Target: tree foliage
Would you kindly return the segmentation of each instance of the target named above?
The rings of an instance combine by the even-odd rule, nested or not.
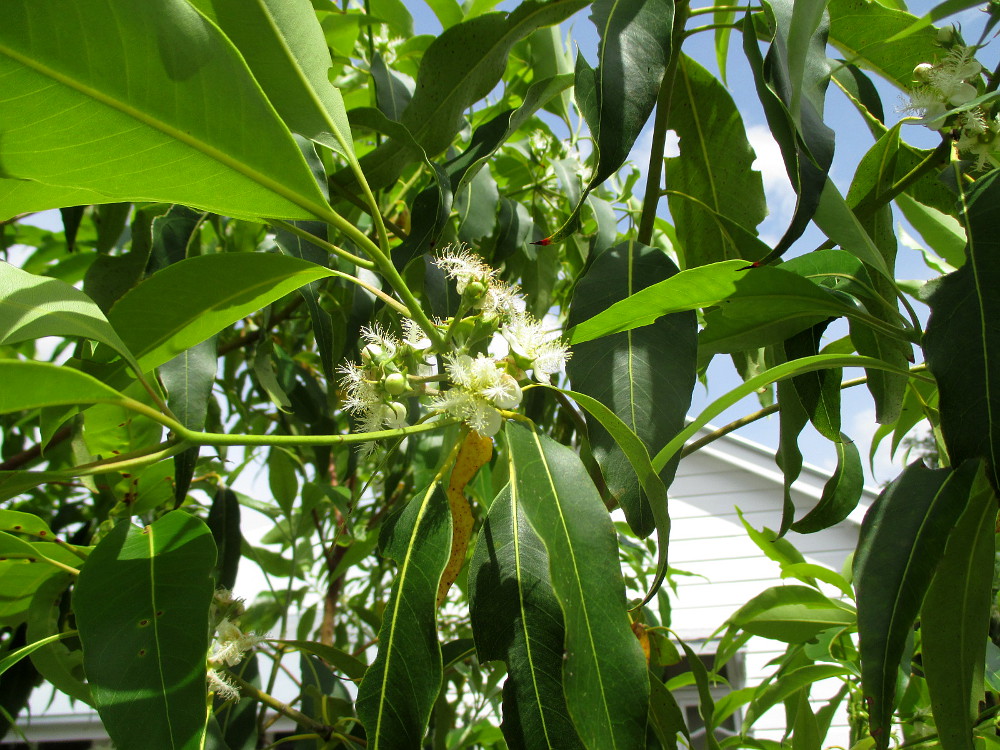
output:
[[[0,473],[0,710],[9,727],[39,680],[96,710],[117,748],[259,747],[275,714],[296,723],[297,747],[676,748],[692,731],[668,688],[695,684],[709,747],[719,748],[713,729],[741,710],[742,734],[724,745],[760,748],[752,726],[767,710],[783,705],[792,747],[819,748],[840,705],[849,705],[855,739],[935,741],[948,750],[995,744],[998,637],[994,556],[1000,436],[1000,182],[999,76],[976,61],[999,15],[991,2],[981,40],[965,40],[946,18],[977,3],[948,1],[920,19],[898,2],[839,0],[694,7],[684,0],[529,0],[501,12],[493,0],[427,0],[443,32],[416,36],[409,8],[392,0],[336,4],[321,0],[11,0],[0,28],[0,252]],[[725,621],[711,665],[669,630],[669,486],[695,432],[741,398],[757,391],[780,413],[784,512],[775,531],[746,531],[795,583],[763,591]],[[862,368],[881,427],[895,449],[919,423],[932,434],[936,469],[914,463],[886,487],[865,518],[851,574],[810,565],[782,536],[821,531],[846,518],[861,499],[861,453],[842,430],[843,367]],[[755,89],[797,198],[788,228],[774,244],[757,235],[768,205],[744,119],[728,88],[736,72]],[[827,94],[836,88],[855,106],[871,143],[844,195],[831,179],[836,132],[823,120]],[[815,508],[797,519],[789,489],[803,466],[798,440],[807,423],[836,445],[839,464]],[[726,662],[751,635],[787,644],[767,682],[719,698],[712,688]],[[896,280],[895,207],[925,241],[924,259],[941,278],[920,286]],[[693,392],[714,356],[731,357],[744,382],[687,420]],[[581,11],[594,23],[596,47],[570,55],[560,25]],[[232,594],[238,571],[255,565],[269,587],[248,605]],[[882,98],[892,87],[909,97],[907,128],[886,121]],[[808,702],[813,683],[834,678],[843,688],[819,710]],[[272,523],[260,543],[243,538],[247,510]],[[255,498],[232,489],[242,472],[264,466]],[[297,695],[274,695],[277,674],[290,668],[301,684]],[[648,165],[626,161],[646,127],[652,138]],[[713,32],[715,60],[696,60],[694,39]],[[928,128],[940,144],[924,150],[903,137]],[[33,214],[59,208],[62,227],[39,228]],[[811,250],[802,235],[812,223],[825,239]],[[686,672],[665,685],[664,665],[681,663]],[[679,136],[679,155],[666,156],[667,132]]]

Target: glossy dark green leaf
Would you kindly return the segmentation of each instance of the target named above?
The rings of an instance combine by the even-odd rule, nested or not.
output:
[[[649,724],[662,746],[668,750],[677,750],[677,735],[682,734],[690,739],[683,712],[674,696],[664,685],[661,679],[651,671],[649,677],[651,689],[649,717]]]
[[[779,413],[779,439],[775,460],[783,475],[783,491],[782,514],[778,535],[782,538],[794,522],[795,506],[792,497],[792,485],[800,475],[803,463],[803,457],[798,442],[799,436],[809,421],[809,414],[803,405],[793,379],[778,382],[775,389]],[[820,370],[821,374],[830,370]]]
[[[857,308],[844,302],[819,285],[807,279],[778,267],[765,266],[749,269],[740,277],[736,277],[731,293],[704,315],[705,326],[699,336],[699,352],[701,356],[711,353],[742,351],[777,344],[832,317],[855,317],[862,314]]]
[[[691,58],[681,55],[674,83],[667,126],[678,134],[680,155],[665,160],[665,183],[671,191],[683,193],[685,197],[669,193],[669,207],[676,229],[682,268],[689,268],[735,258],[751,261],[759,260],[771,249],[761,243],[755,253],[747,244],[734,242],[727,227],[718,222],[715,215],[721,215],[753,234],[757,225],[766,217],[767,212],[761,175],[751,167],[756,156],[748,141],[742,118],[730,95],[717,79]],[[715,213],[710,213],[688,197],[694,198]],[[721,153],[727,154],[723,161],[716,157]]]
[[[383,112],[389,119],[398,121],[411,100],[414,92],[414,84],[413,80],[401,73],[390,69],[381,55],[376,52],[371,62],[371,72],[376,91],[376,102],[379,110]]]
[[[699,700],[698,709],[706,732],[704,736],[707,750],[722,750],[718,740],[715,734],[716,721],[715,714],[715,703],[711,687],[708,671],[704,662],[685,641],[680,641],[697,688]]]
[[[331,314],[320,303],[321,282],[312,282],[303,286],[299,290],[307,305],[325,377],[330,381],[335,380],[334,344],[335,336]],[[284,253],[320,265],[326,265],[330,262],[328,253],[300,236],[279,228],[276,234],[276,242]],[[295,225],[320,238],[326,235],[327,227],[320,222],[297,222]]]
[[[816,71],[807,79],[804,67],[790,71],[788,33],[792,14],[790,10],[791,2],[770,3],[777,16],[777,28],[766,58],[761,56],[754,24],[750,22],[744,23],[743,48],[753,74],[756,88],[772,135],[778,143],[791,184],[797,195],[795,210],[789,226],[769,257],[779,257],[799,238],[818,208],[832,162],[834,149],[834,132],[823,123],[821,102],[825,84],[815,79]],[[821,25],[816,27],[805,45],[804,58],[815,61],[821,54],[825,65],[825,55],[822,51],[825,32]],[[810,95],[802,96],[804,88]]]
[[[609,409],[641,438],[651,456],[683,427],[695,381],[697,319],[692,311],[663,316],[651,325],[575,346],[567,370],[573,389],[596,399]],[[570,326],[590,318],[640,290],[673,276],[678,270],[663,252],[632,242],[618,244],[598,257],[577,284],[569,318]],[[648,502],[641,492],[637,476],[624,452],[599,419],[588,413],[588,438],[612,497],[620,504],[633,531],[643,538],[652,532],[655,522]],[[660,474],[664,484],[669,485],[677,466],[674,461]]]
[[[624,586],[619,565],[615,532],[607,512],[577,455],[571,450],[516,423],[508,423],[505,434],[509,445],[511,486],[521,500],[527,519],[548,550],[552,587],[563,611],[566,630],[563,682],[569,713],[585,745],[606,748],[632,748],[644,741],[649,690],[644,657],[626,616]]]
[[[207,717],[205,678],[209,611],[214,587],[211,576],[217,553],[209,530],[201,520],[176,510],[141,530],[126,521],[118,524],[95,548],[81,571],[75,591],[74,608],[84,650],[84,665],[94,699],[105,727],[118,748],[148,748],[150,737],[163,738],[171,748],[199,748],[203,742]]]
[[[949,536],[946,548],[924,599],[920,617],[922,665],[926,678],[940,743],[943,750],[973,750],[972,734],[984,690],[984,668],[990,620],[992,576],[988,572],[994,567],[994,542],[998,500],[981,475],[972,486],[968,505]]]
[[[860,454],[856,445],[848,436],[842,434],[839,442],[834,443],[837,454],[837,465],[835,471],[825,485],[819,502],[803,517],[791,525],[791,529],[799,533],[813,533],[832,526],[845,519],[857,506],[863,492],[864,474]]]
[[[550,562],[546,548],[528,523],[515,486],[508,485],[496,496],[481,530],[469,568],[470,615],[480,661],[501,660],[507,664],[507,676],[503,691],[503,732],[508,745],[513,748],[584,747],[578,738],[567,710],[562,677],[565,631],[562,612],[549,573]]]
[[[321,643],[311,641],[291,640],[278,640],[277,643],[295,648],[321,658],[353,680],[361,680],[365,673],[367,666],[360,660],[343,650]]]
[[[380,627],[378,654],[358,688],[357,713],[367,732],[368,747],[388,749],[420,746],[441,685],[443,670],[436,626],[436,597],[439,580],[448,560],[451,544],[450,509],[443,490],[435,483],[412,499],[403,510],[384,526],[380,535],[381,554],[397,563],[398,568]]]
[[[863,695],[868,704],[872,734],[879,748],[888,747],[890,722],[895,702],[897,675],[906,642],[945,547],[948,536],[965,507],[978,466],[970,460],[956,469],[927,470],[920,462],[913,463],[883,491],[865,516],[853,565],[857,598]]]
[[[492,233],[496,225],[499,200],[498,186],[489,169],[480,169],[474,178],[468,182],[467,188],[456,196],[455,206],[459,216],[459,239],[464,242],[477,242]]]
[[[307,0],[197,0],[193,4],[215,21],[240,52],[270,102],[290,130],[335,150],[349,159],[354,159],[353,141],[341,92],[330,81],[328,74],[332,63],[326,41],[312,4]]]
[[[214,576],[217,586],[232,590],[235,585],[239,564],[242,557],[241,549],[240,506],[236,493],[227,487],[222,486],[216,491],[206,521],[207,525],[212,533],[217,549],[217,557]]]
[[[3,97],[18,104],[6,107],[5,136],[0,152],[5,174],[0,183],[0,218],[45,208],[142,199],[197,206],[227,216],[305,218],[330,212],[289,131],[275,113],[237,51],[220,31],[184,1],[166,0],[137,4],[121,0],[64,1],[10,6],[0,33],[0,73],[8,82]],[[76,112],[76,127],[66,128],[45,114],[53,110]],[[149,39],[150,44],[123,44],[122,39]]]
[[[110,311],[109,319],[134,352],[144,370],[154,368],[207,339],[233,323],[306,284],[331,275],[329,269],[295,258],[269,253],[224,253],[193,257],[171,265],[152,275],[121,298]],[[186,290],[182,298],[177,297],[176,289]]]
[[[805,643],[816,637],[821,631],[834,627],[847,627],[855,622],[857,615],[849,606],[831,599],[813,588],[807,586],[788,585],[773,587],[766,590],[749,601],[728,620],[731,624],[755,635],[790,643]]]
[[[939,58],[941,50],[937,43],[935,29],[925,28],[910,34],[904,39],[893,40],[893,37],[910,27],[917,19],[909,13],[878,3],[870,3],[863,0],[832,0],[829,4],[830,22],[830,44],[839,50],[850,63],[876,72],[903,90],[908,90],[912,85],[913,70],[919,63],[932,62]]]
[[[592,7],[591,19],[599,32],[598,65],[594,72],[598,107],[597,122],[589,122],[598,154],[597,166],[589,182],[589,189],[597,186],[620,168],[654,108],[663,76],[671,55],[674,0],[597,0]]]
[[[829,440],[836,442],[841,441],[841,402],[840,398],[842,371],[838,369],[831,369],[792,378],[792,383],[801,404],[817,431]],[[818,355],[822,335],[828,326],[824,321],[791,337],[784,342],[785,357],[790,360],[800,357]]]
[[[940,396],[941,427],[952,463],[956,465],[970,458],[982,457],[986,460],[988,476],[995,488],[1000,467],[1000,371],[991,360],[1000,343],[1000,296],[995,292],[1000,286],[1000,236],[996,206],[1000,200],[999,172],[995,171],[977,181],[967,197],[964,218],[968,228],[967,262],[963,267],[930,285],[926,300],[932,309],[924,338],[924,349],[928,367],[937,379]]]

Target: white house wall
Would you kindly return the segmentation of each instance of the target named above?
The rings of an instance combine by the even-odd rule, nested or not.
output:
[[[670,490],[671,535],[670,566],[696,575],[676,577],[677,593],[672,599],[671,627],[684,639],[704,640],[743,604],[768,587],[799,582],[780,579],[780,565],[766,557],[748,536],[735,510],[739,507],[748,523],[758,529],[780,527],[782,501],[782,478],[771,453],[746,441],[727,437],[683,459]],[[839,526],[809,535],[790,533],[786,537],[810,562],[840,570],[857,543],[861,510]],[[766,664],[784,650],[784,643],[753,637],[744,650],[746,685],[758,684],[774,670]],[[793,487],[793,498],[800,516],[816,504],[827,476],[809,467],[803,471],[802,481]],[[783,706],[763,715],[754,726],[755,737],[780,740],[786,723]],[[824,745],[847,746],[849,738],[846,709],[840,709]],[[819,708],[841,685],[836,679],[817,685],[813,691],[814,708]],[[866,492],[865,506],[874,499],[874,493]]]

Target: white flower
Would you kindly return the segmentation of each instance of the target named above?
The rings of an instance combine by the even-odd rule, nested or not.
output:
[[[487,316],[503,318],[508,318],[523,313],[525,309],[525,301],[519,293],[519,288],[493,278],[488,286],[479,306]]]
[[[485,437],[491,437],[499,431],[503,423],[502,414],[483,396],[456,386],[436,399],[434,403],[435,408],[440,409],[465,422],[471,429]]]
[[[508,343],[513,354],[533,370],[536,379],[544,383],[550,382],[551,375],[561,370],[570,356],[569,348],[557,338],[548,339],[541,323],[528,314],[524,313],[512,318],[505,327],[501,329],[501,333]]]
[[[478,281],[487,286],[495,276],[497,272],[486,264],[479,256],[471,252],[467,247],[461,246],[457,248],[447,248],[434,259],[434,263],[445,272],[447,277],[456,281],[456,288],[459,294],[464,293],[467,285],[473,281]]]
[[[962,46],[955,46],[944,60],[937,64],[923,63],[916,66],[913,72],[915,80],[923,84],[911,92],[910,102],[904,109],[922,114],[923,124],[934,129],[940,129],[943,125],[940,121],[950,108],[962,106],[978,96],[977,87],[969,81],[979,78],[983,68],[974,58],[974,49]]]
[[[408,345],[415,351],[423,351],[430,348],[432,342],[420,326],[413,320],[409,318],[403,318],[401,323],[404,334],[404,343]]]
[[[373,323],[371,327],[363,327],[360,332],[363,339],[368,342],[362,351],[363,362],[366,358],[378,364],[394,358],[400,346],[399,340],[389,332],[384,329],[377,323]]]
[[[259,636],[243,633],[235,623],[226,618],[220,621],[216,629],[216,644],[208,660],[209,664],[216,667],[221,666],[236,666],[242,659],[244,653],[250,650],[262,640]]]
[[[957,147],[960,152],[971,154],[977,156],[977,169],[981,170],[985,168],[993,153],[1000,148],[1000,143],[997,139],[1000,134],[1000,118],[996,117],[988,121],[981,111],[977,108],[961,114],[959,121],[961,128],[961,135],[957,143]]]
[[[209,668],[207,674],[209,687],[209,691],[214,694],[223,701],[236,700],[240,699],[240,692],[238,688],[230,682],[228,676],[218,672],[215,669]]]

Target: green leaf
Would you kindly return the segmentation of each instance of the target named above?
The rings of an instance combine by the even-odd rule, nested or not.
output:
[[[899,667],[905,645],[927,589],[931,582],[949,535],[967,502],[971,485],[979,466],[970,460],[956,469],[927,470],[920,462],[913,463],[883,491],[865,516],[853,565],[857,599],[863,695],[868,703],[872,734],[880,748],[887,748]]]
[[[274,642],[280,645],[294,648],[312,654],[321,658],[353,680],[361,680],[365,673],[367,666],[360,660],[348,653],[340,649],[320,643],[311,641],[278,639]]]
[[[7,102],[4,139],[0,151],[4,179],[0,179],[0,219],[42,208],[133,200],[151,200],[195,206],[220,214],[250,219],[262,216],[293,218],[330,215],[328,206],[290,133],[273,110],[239,53],[211,22],[181,0],[158,0],[137,4],[122,0],[62,0],[46,4],[26,3],[9,7],[0,34],[0,74],[7,82],[0,103]],[[70,128],[47,114],[53,111],[74,111],[74,127]],[[150,44],[123,44],[123,39],[148,39]]]
[[[821,680],[839,677],[851,676],[851,672],[843,666],[826,664],[804,666],[786,673],[773,682],[759,686],[756,694],[748,706],[744,718],[744,726],[750,727],[765,713],[794,693]]]
[[[0,675],[7,671],[21,660],[37,650],[64,638],[77,636],[75,631],[67,631],[62,633],[57,633],[27,645],[8,654],[2,659],[0,659]]]
[[[821,631],[834,627],[848,627],[854,624],[857,616],[848,606],[833,600],[811,587],[794,585],[788,585],[769,588],[749,601],[728,620],[731,624],[755,635],[789,643],[804,643],[814,639]]]
[[[11,344],[47,336],[81,336],[107,345],[133,365],[134,361],[128,348],[96,303],[88,296],[67,283],[53,278],[34,275],[7,263],[0,263],[0,344]]]
[[[957,219],[931,206],[925,205],[903,192],[894,199],[907,221],[916,229],[931,248],[954,268],[962,266],[965,260],[965,249],[967,242],[964,226]]]
[[[767,212],[761,175],[752,168],[755,156],[747,138],[742,117],[725,87],[708,71],[686,55],[681,56],[674,81],[667,126],[679,136],[680,156],[665,159],[665,184],[684,195],[669,194],[670,213],[676,227],[682,268],[691,268],[734,258],[755,261],[766,255],[770,248],[760,243],[758,251],[748,254],[746,243],[736,244],[727,228],[716,219],[716,215],[723,216],[753,234],[755,228],[766,216]],[[684,199],[692,197],[715,213],[707,212],[699,203]],[[716,158],[724,153],[726,159]]]
[[[355,159],[353,141],[341,91],[331,84],[328,75],[332,62],[326,40],[312,4],[307,0],[197,0],[193,4],[212,19],[240,51],[248,67],[281,118],[291,131],[333,149],[350,160]]]
[[[912,85],[913,70],[919,63],[932,62],[940,57],[941,49],[937,42],[934,28],[913,29],[916,19],[912,14],[887,7],[881,3],[869,3],[862,0],[830,0],[829,9],[831,19],[829,42],[844,55],[848,62],[873,71],[903,90],[908,90]],[[912,31],[903,39],[900,34]]]
[[[651,689],[649,713],[649,725],[662,745],[669,750],[677,750],[677,734],[679,733],[690,739],[683,712],[672,693],[666,688],[658,675],[650,671],[649,678]]]
[[[190,429],[200,431],[205,427],[209,403],[218,365],[215,339],[211,337],[203,342],[181,353],[159,367],[160,378],[168,393],[167,403],[174,415],[182,425]],[[186,495],[193,475],[199,451],[196,446],[174,457],[175,469],[176,499],[181,502]]]
[[[832,526],[845,519],[857,506],[863,490],[864,476],[860,454],[856,445],[848,436],[841,434],[841,442],[834,443],[837,453],[837,468],[825,485],[819,503],[803,517],[791,525],[791,529],[799,533],[813,533]]]
[[[743,351],[767,346],[781,342],[831,317],[855,317],[862,314],[866,320],[870,318],[813,282],[777,267],[766,266],[749,270],[734,280],[731,293],[716,303],[719,307],[705,312],[705,326],[699,336],[699,355],[704,356],[714,353]]]
[[[74,596],[74,608],[84,650],[84,665],[98,711],[117,748],[148,748],[151,737],[160,738],[169,748],[199,748],[204,740],[207,713],[205,681],[209,610],[214,589],[211,577],[216,551],[210,532],[202,521],[181,511],[173,511],[142,530],[127,522],[119,523],[95,548],[81,571]]]
[[[596,142],[598,162],[588,185],[588,191],[600,184],[621,167],[655,106],[662,79],[672,53],[672,33],[674,14],[674,0],[598,0],[593,5],[591,19],[599,32],[598,65],[594,72],[597,101],[597,120],[588,122]]]
[[[122,400],[126,397],[93,377],[72,368],[45,363],[14,360],[0,360],[0,382],[4,383],[0,391],[0,414],[58,405],[88,404]]]
[[[928,367],[937,380],[940,396],[941,427],[952,463],[957,465],[969,458],[983,457],[986,461],[988,476],[994,487],[998,486],[1000,466],[1000,371],[991,360],[1000,345],[1000,296],[996,293],[1000,280],[1000,235],[997,228],[997,203],[1000,198],[999,170],[976,181],[966,199],[964,216],[969,238],[966,265],[929,285],[926,300],[932,309],[924,338],[924,349]]]
[[[83,656],[79,649],[71,650],[63,643],[53,641],[31,653],[31,660],[35,669],[54,687],[69,696],[91,707],[96,706],[90,686],[83,681]],[[63,572],[47,579],[36,588],[28,609],[27,638],[32,642],[44,640],[64,631],[62,601],[73,577]]]
[[[503,731],[510,748],[583,748],[567,712],[562,675],[565,632],[562,612],[550,579],[548,554],[541,540],[528,523],[516,487],[508,484],[498,494],[480,531],[469,569],[471,623],[480,661],[501,660],[507,664],[507,676],[503,691]]]
[[[489,13],[468,19],[447,29],[433,41],[422,57],[414,96],[400,120],[427,155],[433,157],[445,150],[464,125],[467,108],[488,94],[502,78],[512,46],[518,41],[540,27],[558,24],[586,5],[586,0],[553,0],[546,2],[527,0],[510,13]],[[384,187],[392,183],[405,165],[421,156],[405,145],[393,139],[361,159],[361,165],[373,188]]]
[[[563,681],[569,713],[585,745],[605,748],[634,747],[644,741],[649,689],[644,657],[628,621],[614,529],[598,494],[577,455],[573,451],[522,426],[509,422],[505,432],[509,446],[511,486],[523,504],[526,516],[548,551],[553,589],[564,613],[566,632]]]
[[[577,344],[566,370],[574,389],[599,401],[640,438],[649,454],[654,454],[683,427],[695,381],[697,319],[691,311],[664,316],[650,326],[610,336],[602,340]],[[629,240],[601,254],[576,284],[569,320],[570,325],[593,317],[617,302],[677,273],[676,267],[663,252]],[[649,536],[656,524],[647,498],[642,495],[635,468],[600,418],[588,410],[588,439],[612,497],[621,505],[632,530],[641,537]],[[661,474],[662,483],[668,486],[676,469],[675,462]],[[667,537],[661,529],[661,540]]]
[[[28,554],[7,556],[7,552],[16,551],[17,547],[12,550],[10,540],[5,533],[0,541],[0,557],[4,558],[0,564],[0,625],[15,628],[28,619],[30,605],[36,592],[52,577],[62,576],[65,584],[65,576],[61,570],[40,560],[42,556],[71,567],[80,567],[82,559],[60,545],[48,542],[34,542],[29,544],[30,550]],[[5,513],[16,513],[14,510]],[[31,554],[39,557],[32,558]]]
[[[715,735],[716,720],[715,715],[715,703],[712,693],[708,671],[704,662],[685,641],[680,641],[697,688],[699,697],[699,713],[702,719],[705,730],[705,739],[708,750],[721,750],[719,742]]]
[[[978,706],[984,692],[984,668],[990,620],[992,576],[987,573],[994,567],[994,541],[997,512],[996,498],[986,482],[978,476],[971,489],[968,505],[956,523],[926,594],[920,614],[922,666],[926,677],[937,730],[943,750],[973,750],[972,732],[979,712]]]
[[[239,564],[242,558],[241,549],[240,506],[236,493],[227,487],[221,485],[214,496],[206,521],[207,525],[211,531],[218,551],[214,576],[217,586],[232,590],[235,585]]]
[[[658,469],[665,465],[701,427],[741,399],[770,384],[786,378],[820,369],[835,367],[860,366],[867,368],[876,368],[899,372],[898,368],[874,358],[848,355],[828,354],[821,354],[777,365],[749,379],[711,403],[653,458],[653,466]]]
[[[367,732],[368,746],[374,750],[420,746],[442,681],[443,667],[436,629],[436,599],[438,583],[448,560],[451,544],[451,525],[448,501],[437,483],[433,483],[384,526],[380,535],[382,555],[397,562],[398,568],[379,632],[379,652],[358,688],[357,713]]]
[[[309,283],[332,275],[329,269],[296,258],[268,253],[224,253],[193,257],[173,264],[152,275],[121,298],[110,311],[109,319],[125,341],[129,342],[144,371],[157,367],[222,330],[233,323]],[[182,299],[177,296],[177,289],[185,290]]]

